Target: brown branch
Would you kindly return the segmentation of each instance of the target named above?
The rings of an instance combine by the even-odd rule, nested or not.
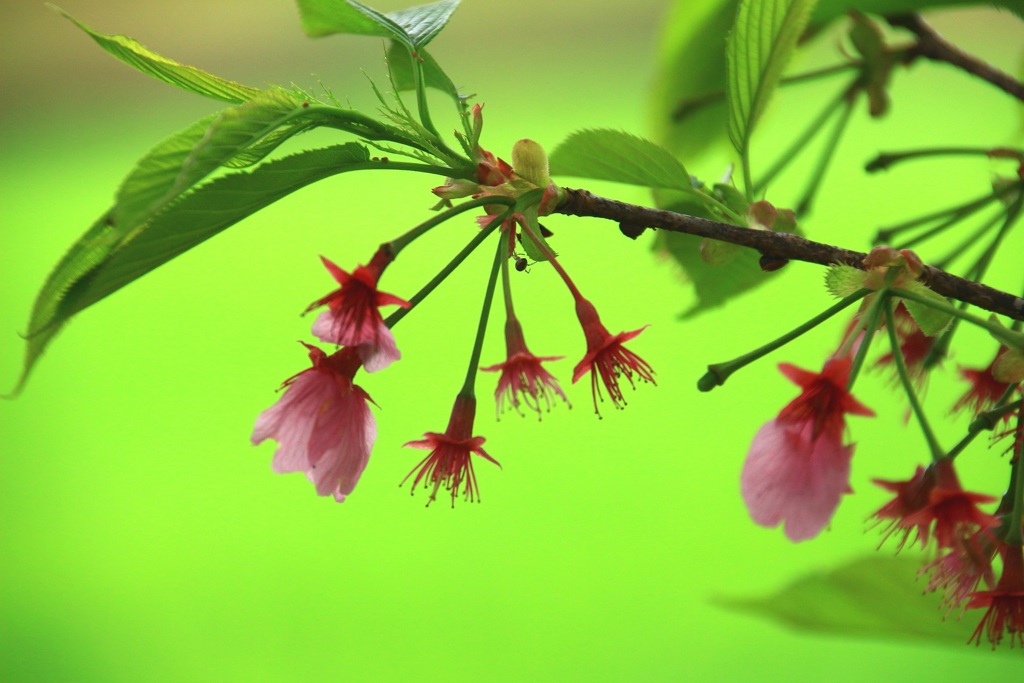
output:
[[[910,50],[910,55],[922,56],[931,60],[949,63],[996,86],[1019,100],[1024,101],[1024,84],[1009,75],[978,58],[966,53],[944,39],[916,13],[887,16],[886,18],[890,25],[906,29],[915,34],[918,39],[917,44]]]
[[[563,188],[567,199],[555,210],[561,214],[604,218],[632,228],[641,226],[705,237],[754,249],[764,256],[763,262],[778,262],[782,260],[795,260],[824,265],[843,264],[864,270],[863,261],[867,254],[808,240],[793,234],[751,229],[678,213],[630,204],[597,196],[585,190]],[[925,266],[920,279],[938,294],[1017,320],[1024,321],[1024,299],[973,281],[967,280],[930,266]]]

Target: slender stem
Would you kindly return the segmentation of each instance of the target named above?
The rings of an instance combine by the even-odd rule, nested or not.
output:
[[[880,153],[872,160],[865,165],[865,170],[870,173],[888,169],[893,165],[909,160],[935,156],[989,156],[991,149],[980,147],[940,147],[898,152],[886,152]]]
[[[880,229],[876,234],[874,242],[878,244],[888,242],[891,238],[900,233],[917,227],[933,220],[949,217],[958,220],[965,218],[998,198],[1003,192],[990,192],[978,198],[953,207],[944,209],[911,219],[889,227]]]
[[[750,163],[749,138],[745,141],[741,155],[741,163],[744,185],[744,192],[748,203],[754,201],[754,187],[752,179]]]
[[[496,216],[473,237],[470,241],[450,262],[421,289],[409,299],[410,308],[400,308],[383,321],[387,327],[392,328],[399,322],[451,274],[472,252],[482,242],[489,236],[506,220],[511,216],[512,212],[511,208],[505,212]]]
[[[1011,489],[1013,493],[1013,499],[1009,522],[1009,529],[1004,540],[1007,544],[1019,546],[1024,544],[1024,529],[1022,529],[1022,520],[1024,520],[1024,409],[1018,413],[1017,419],[1011,475]]]
[[[963,256],[970,247],[980,240],[982,236],[994,227],[999,221],[1004,213],[1000,212],[988,219],[976,230],[972,233],[968,235],[959,243],[943,258],[935,262],[935,267],[946,269],[959,258]]]
[[[832,159],[853,112],[856,95],[859,91],[853,91],[840,115],[831,135],[827,141],[818,163],[811,175],[811,180],[802,198],[797,205],[797,213],[801,215],[807,213],[827,170],[828,165]]]
[[[893,305],[884,292],[880,292],[880,296],[885,296],[887,300],[884,306],[888,333],[894,362],[900,380],[912,409],[923,431],[931,452],[933,460],[939,460],[945,455],[928,422],[909,376],[896,330],[896,324],[893,312]]]
[[[781,79],[779,85],[788,85],[814,81],[818,79],[852,70],[861,68],[864,63],[860,60],[830,66]],[[720,90],[685,100],[679,103],[672,114],[672,121],[679,121],[694,112],[704,107],[725,99],[725,90]]]
[[[885,297],[875,295],[870,302],[864,316],[865,322],[863,328],[863,340],[854,357],[847,385],[848,391],[852,389],[865,363],[869,349],[882,318],[882,312]]]
[[[569,289],[574,299],[578,300],[583,297],[567,273],[558,261],[556,256],[546,244],[528,224],[524,221],[520,225],[526,234],[536,245],[542,252],[554,268]]]
[[[855,292],[806,322],[771,342],[730,361],[709,365],[708,370],[698,382],[698,389],[705,392],[711,390],[715,387],[723,385],[729,376],[743,367],[765,356],[807,332],[869,294],[872,290],[862,289]]]
[[[744,246],[773,257],[828,266],[842,264],[863,270],[866,254],[805,239],[794,234],[751,229],[689,215],[626,203],[598,196],[584,190],[562,188],[565,198],[556,210],[560,213],[568,215],[600,217],[614,222],[689,234]],[[941,296],[967,302],[982,309],[1003,315],[1015,320],[1024,320],[1024,298],[958,277],[936,268],[925,265],[920,278],[923,283]]]
[[[511,207],[516,203],[514,199],[503,197],[486,196],[466,201],[439,214],[425,221],[389,243],[392,254],[397,256],[399,252],[416,239],[438,225],[460,214],[478,207],[502,204]]]
[[[1007,388],[991,409],[978,414],[968,427],[968,432],[946,455],[951,459],[955,459],[981,432],[993,429],[1001,418],[1006,414],[1020,408],[1020,400],[1012,404],[1007,403],[1019,385],[1014,383]]]
[[[511,291],[510,273],[508,263],[509,259],[506,254],[501,263],[502,271],[503,295],[507,319],[511,320],[515,319],[515,315]],[[508,247],[509,252],[514,245],[515,235],[515,230],[507,230],[507,238],[510,243]]]
[[[506,247],[503,237],[500,237],[485,291],[481,314],[465,381],[459,395],[471,398],[474,397],[475,380],[477,373],[491,307],[500,266],[503,261],[507,261],[505,254]]]
[[[798,156],[822,129],[826,123],[845,101],[848,92],[844,89],[838,96],[826,104],[819,114],[781,155],[776,161],[754,185],[754,194],[758,195],[783,170]]]
[[[916,13],[886,16],[890,25],[905,28],[918,36],[918,42],[912,49],[912,53],[931,60],[949,63],[972,75],[976,76],[1024,102],[1024,84],[1004,72],[965,52],[945,40]]]
[[[955,317],[969,322],[986,330],[999,341],[1011,348],[1024,348],[1024,335],[1002,326],[996,322],[984,319],[959,309],[945,301],[923,296],[911,291],[898,288],[887,290],[895,297],[910,300]]]

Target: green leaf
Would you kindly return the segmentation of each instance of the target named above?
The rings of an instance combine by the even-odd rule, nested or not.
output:
[[[405,45],[410,52],[417,51],[429,43],[444,27],[459,4],[459,0],[443,0],[429,4],[388,13],[382,13],[353,0],[298,0],[303,27],[307,34],[315,37],[341,33],[379,36],[391,38]]]
[[[734,27],[726,45],[727,71],[727,98],[729,110],[729,136],[734,146],[742,157],[746,157],[752,133],[780,79],[784,68],[796,47],[796,43],[808,22],[817,0],[741,0]]]
[[[148,75],[193,93],[230,103],[241,103],[257,95],[260,90],[212,75],[195,67],[183,65],[149,50],[133,39],[122,35],[107,35],[96,32],[58,7],[49,4],[49,7],[74,23],[106,51],[121,61]]]
[[[550,171],[552,175],[566,175],[613,181],[653,188],[661,188],[694,194],[691,178],[681,163],[668,151],[652,142],[625,132],[607,129],[590,129],[575,132],[553,151],[550,157]]]
[[[946,646],[965,647],[982,615],[980,611],[969,611],[964,619],[944,618],[941,595],[934,593],[922,595],[923,581],[916,575],[924,560],[909,558],[904,554],[896,557],[877,555],[856,559],[831,571],[804,576],[771,595],[757,598],[722,597],[714,601],[721,606],[773,621],[799,631],[894,641],[929,642]],[[1014,657],[1022,657],[1022,651],[1003,646],[998,652]],[[985,656],[993,654],[986,647]]]
[[[681,319],[688,319],[706,310],[721,306],[735,297],[760,285],[779,272],[764,272],[760,266],[760,253],[751,249],[740,249],[725,263],[714,265],[705,262],[701,256],[702,238],[682,233],[656,231],[654,250],[670,257],[680,268],[686,280],[693,286],[697,301],[679,315]],[[720,220],[719,216],[709,216],[699,197],[693,194],[657,192],[655,197],[659,207],[675,212]]]
[[[311,183],[335,174],[366,167],[368,156],[367,149],[355,142],[324,149],[309,151],[266,163],[249,172],[239,172],[223,176],[197,188],[174,203],[165,211],[136,231],[130,240],[119,236],[110,220],[113,210],[106,213],[74,245],[53,271],[37,296],[30,322],[23,371],[17,389],[23,386],[40,355],[70,317],[148,272],[277,200]]]
[[[829,267],[826,273],[825,280],[826,286],[830,293],[837,298],[844,298],[864,287],[865,272],[851,266],[840,264],[836,264]]]
[[[407,48],[396,41],[392,41],[387,52],[387,58],[388,66],[395,88],[399,90],[413,90],[415,86],[415,78],[410,55]],[[461,103],[463,99],[459,93],[457,88],[433,57],[426,50],[422,49],[417,52],[422,61],[423,65],[425,85],[439,90],[451,96],[457,103]]]
[[[812,23],[817,27],[838,18],[845,17],[851,9],[867,14],[874,14],[879,16],[928,11],[932,9],[955,6],[960,7],[970,6],[997,7],[1009,9],[1019,16],[1024,17],[1024,2],[1020,0],[821,0],[812,15]]]
[[[918,302],[905,299],[901,299],[908,311],[924,334],[930,337],[938,335],[948,327],[953,318],[950,314]],[[919,295],[933,300],[940,305],[947,305],[948,301],[919,281],[913,281],[907,284],[903,285],[906,289]]]
[[[157,146],[141,160],[119,189],[114,214],[115,227],[124,236],[165,207],[172,201],[217,168],[304,112],[303,102],[291,94],[281,90],[268,90],[242,105],[228,109],[213,118],[206,118]]]

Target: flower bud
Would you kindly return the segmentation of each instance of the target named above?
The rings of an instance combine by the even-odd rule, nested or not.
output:
[[[548,160],[546,154],[541,146],[533,140],[527,139],[520,139],[512,148],[512,165],[518,175],[539,187],[546,188],[550,183]]]

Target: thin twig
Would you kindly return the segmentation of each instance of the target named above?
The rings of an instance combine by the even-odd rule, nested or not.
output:
[[[557,212],[568,215],[598,217],[622,223],[696,235],[751,248],[770,258],[794,260],[824,265],[843,264],[864,270],[863,261],[867,254],[808,240],[793,234],[751,229],[678,213],[630,204],[594,195],[586,190],[563,188],[567,199],[557,208]],[[955,276],[937,268],[925,266],[920,280],[940,295],[977,306],[982,309],[1024,322],[1024,299],[979,283]]]
[[[911,54],[921,56],[931,60],[949,63],[994,85],[1019,100],[1024,101],[1024,84],[1002,71],[978,58],[967,53],[942,38],[918,13],[886,16],[890,25],[909,30],[917,36],[919,42],[911,49]]]

